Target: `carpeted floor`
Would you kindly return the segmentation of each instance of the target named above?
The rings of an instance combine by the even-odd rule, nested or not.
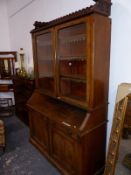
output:
[[[120,146],[119,155],[116,167],[115,175],[131,175],[131,170],[130,170],[122,164],[122,162],[124,159],[124,158],[126,155],[131,153],[131,134],[128,139],[122,139],[121,142]]]
[[[49,163],[33,145],[29,143],[29,130],[19,119],[14,116],[12,117],[6,118],[4,119],[6,127],[6,150],[4,154],[2,155],[0,155],[0,175],[60,175],[60,171],[59,173],[58,170]]]
[[[33,145],[29,143],[29,131],[28,127],[23,124],[17,117],[13,116],[13,117],[6,118],[4,119],[6,127],[6,150],[4,154],[0,156],[0,175],[61,175],[55,167],[47,161],[44,157]],[[131,175],[131,171],[122,165],[122,161],[126,153],[131,153],[131,138],[127,140],[122,140],[120,150],[120,154],[118,162],[116,167],[116,171],[115,175]]]

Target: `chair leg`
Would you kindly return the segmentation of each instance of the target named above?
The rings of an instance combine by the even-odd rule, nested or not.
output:
[[[4,145],[3,150],[4,154],[6,149]]]
[[[4,154],[5,151],[5,128],[4,121],[2,120],[0,120],[0,150],[1,148]]]
[[[12,116],[13,114],[13,109],[12,106],[13,108],[13,103],[12,98],[0,98],[0,104],[1,116]]]
[[[0,156],[4,154],[6,149],[5,146],[1,146],[0,149]]]

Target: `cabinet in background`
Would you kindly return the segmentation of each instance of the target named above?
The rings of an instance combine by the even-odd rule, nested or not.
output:
[[[17,52],[13,51],[5,51],[1,52],[0,50],[0,80],[12,80],[12,78],[15,74],[15,62],[17,59]]]
[[[13,78],[14,93],[15,101],[15,112],[17,117],[22,120],[25,124],[29,125],[28,111],[27,108],[26,104],[28,99],[30,98],[33,92],[34,88],[34,80],[26,79],[28,78],[22,78],[17,76]]]

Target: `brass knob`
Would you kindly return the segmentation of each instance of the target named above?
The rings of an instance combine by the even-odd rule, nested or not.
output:
[[[117,143],[117,139],[113,139],[113,142],[116,143]]]
[[[111,152],[111,155],[114,156],[116,154],[113,152]]]
[[[109,162],[112,166],[113,163],[114,162],[110,160]]]
[[[119,130],[117,128],[116,132],[118,135]]]

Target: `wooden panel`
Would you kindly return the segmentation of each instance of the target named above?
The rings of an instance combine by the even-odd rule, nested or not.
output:
[[[31,128],[30,126],[31,137],[39,144],[43,147],[43,149],[47,150],[49,149],[48,145],[49,147],[48,134],[48,122],[47,118],[40,114],[33,111],[34,112],[30,112],[30,124]]]
[[[40,151],[46,155],[51,162],[65,175],[98,175],[102,174],[102,168],[104,167],[105,157],[106,133],[107,112],[108,96],[109,67],[110,35],[110,19],[107,17],[110,10],[110,0],[97,0],[95,5],[64,17],[48,22],[35,22],[35,28],[32,32],[33,55],[36,85],[36,89],[31,97],[28,101],[28,107],[30,111],[30,121],[31,141]],[[50,38],[48,35],[50,32]],[[47,121],[43,120],[47,118]]]
[[[66,175],[76,175],[76,174],[80,175],[87,174],[88,171],[92,175],[97,171],[99,171],[104,165],[105,156],[106,130],[106,118],[107,106],[93,111],[89,113],[89,112],[56,100],[51,98],[52,97],[45,96],[41,94],[36,90],[35,92],[28,102],[28,106],[30,111],[30,122],[31,140],[33,144],[53,162],[57,167],[61,171]],[[48,118],[47,123],[43,121],[45,117]],[[45,154],[46,149],[46,152],[49,154]]]
[[[108,92],[109,72],[109,64],[110,58],[109,60],[110,54],[110,34],[111,28],[110,30],[111,24],[110,18],[109,20],[108,18],[98,15],[99,14],[95,14],[90,18],[91,34],[91,44],[90,53],[91,55],[89,64],[88,64],[90,71],[91,74],[89,78],[91,78],[90,84],[88,84],[90,87],[90,102],[89,107],[91,108],[95,108],[96,106],[104,104],[108,102]]]
[[[52,144],[51,151],[51,155],[56,162],[60,164],[59,165],[72,175],[76,175],[80,173],[80,163],[79,165],[80,159],[80,152],[81,150],[79,146],[76,141],[70,138],[70,134],[66,134],[64,133],[60,130],[54,127],[52,127],[51,136],[51,146]]]

